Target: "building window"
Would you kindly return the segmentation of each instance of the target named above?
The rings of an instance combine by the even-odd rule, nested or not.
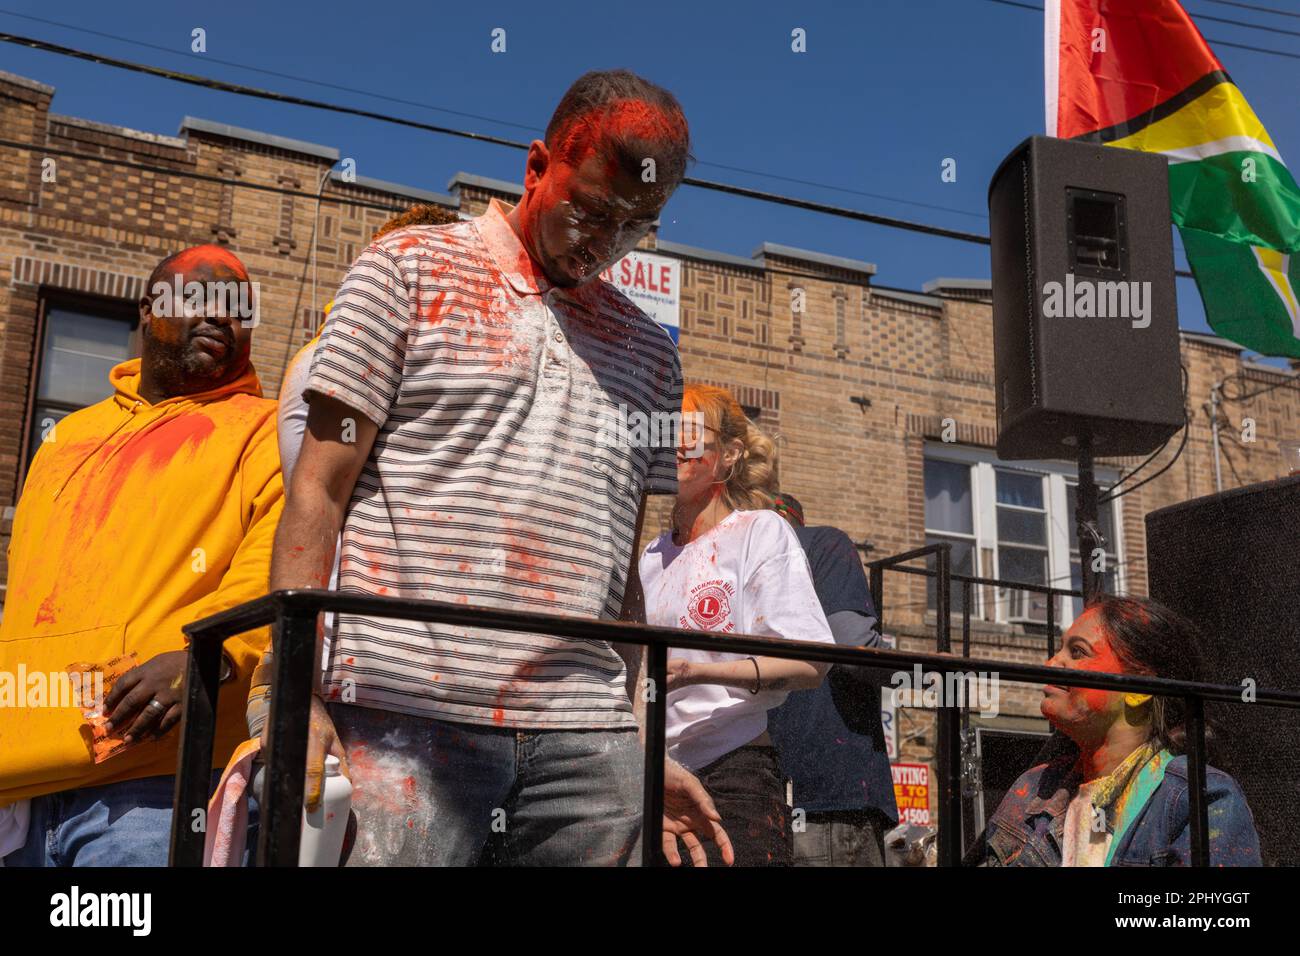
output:
[[[974,557],[975,540],[971,492],[971,470],[969,465],[927,457],[924,470],[925,486],[926,544],[947,543],[952,544],[950,566],[953,573],[975,575]],[[927,606],[931,609],[937,608],[937,578],[927,578]],[[959,613],[963,610],[963,595],[961,587],[953,587],[951,599],[952,611]],[[932,570],[935,564],[932,559],[929,564]]]
[[[1047,585],[1049,581],[1049,552],[1047,514],[1044,490],[1046,475],[1014,471],[995,468],[995,494],[998,578],[1030,584]],[[1009,591],[1006,597],[1009,618],[1046,622],[1047,606],[1044,596],[1023,591]]]
[[[1062,462],[1001,462],[988,450],[935,442],[927,445],[924,462],[926,543],[950,542],[953,573],[995,578],[1029,584],[1081,588],[1081,560],[1074,521],[1077,481],[1074,467]],[[991,621],[1044,623],[1048,615],[1045,596],[1012,589],[995,595],[992,588],[974,587],[972,615]],[[1100,529],[1105,538],[1106,591],[1118,594],[1123,585],[1121,540],[1118,535],[1120,501],[1100,506]],[[1079,598],[1071,602],[1058,602],[1056,620],[1067,628],[1082,608]],[[1118,476],[1113,470],[1097,468],[1098,482],[1105,486]],[[952,611],[962,612],[960,584],[953,583]],[[936,608],[936,583],[929,578],[927,608]]]
[[[108,375],[113,366],[137,354],[136,333],[138,315],[131,307],[118,304],[89,305],[46,303],[38,364],[34,372],[35,384],[24,468],[25,473],[45,437],[56,423],[71,412],[103,400],[113,394]]]

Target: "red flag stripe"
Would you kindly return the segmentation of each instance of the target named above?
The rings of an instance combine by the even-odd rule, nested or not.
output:
[[[1145,125],[1142,119],[1213,71],[1222,71],[1222,66],[1177,0],[1060,0],[1060,42],[1056,137],[1072,138],[1125,124]]]

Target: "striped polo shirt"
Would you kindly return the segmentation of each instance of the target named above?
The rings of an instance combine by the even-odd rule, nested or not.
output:
[[[617,418],[679,412],[682,384],[679,356],[668,334],[621,293],[597,278],[573,290],[551,286],[504,218],[511,208],[495,201],[479,218],[449,225],[408,227],[383,237],[361,253],[342,283],[315,354],[304,395],[334,397],[375,422],[380,431],[355,487],[341,533],[340,590],[587,617],[619,617],[641,495],[676,492],[675,450],[670,440],[658,447],[639,447],[610,426]],[[525,729],[634,727],[622,660],[607,642],[340,615],[328,662],[327,697],[364,706],[466,723]]]

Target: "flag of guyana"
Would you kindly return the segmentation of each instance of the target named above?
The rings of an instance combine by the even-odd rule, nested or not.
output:
[[[1046,113],[1048,135],[1164,154],[1169,162],[1171,208],[1211,326],[1223,337],[1263,354],[1300,357],[1300,190],[1265,128],[1177,0],[1046,0],[1045,39]]]

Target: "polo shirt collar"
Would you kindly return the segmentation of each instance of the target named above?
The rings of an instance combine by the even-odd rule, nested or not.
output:
[[[481,239],[499,271],[516,293],[523,295],[539,295],[548,292],[552,287],[539,266],[533,259],[505,217],[515,208],[492,198],[487,209],[475,222]]]

